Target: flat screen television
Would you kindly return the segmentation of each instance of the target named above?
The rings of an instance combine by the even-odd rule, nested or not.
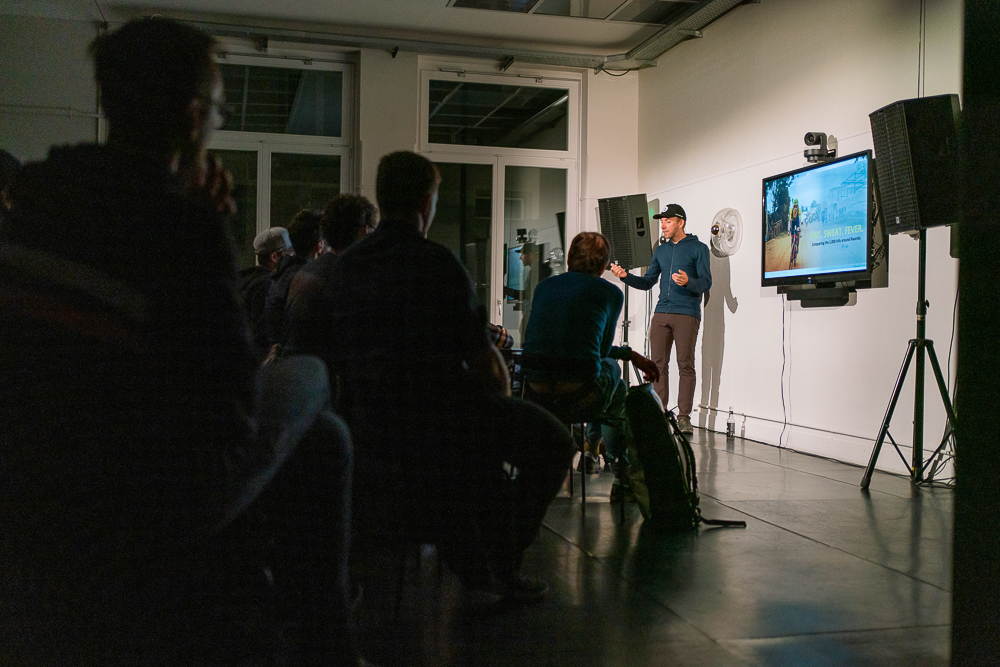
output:
[[[871,151],[864,151],[830,161],[762,179],[762,235],[761,286],[845,284],[860,287],[883,286],[870,284],[877,253],[873,252],[873,239],[884,245],[883,233],[875,230],[874,167]]]

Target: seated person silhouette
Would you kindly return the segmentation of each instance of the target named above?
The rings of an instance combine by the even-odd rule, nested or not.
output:
[[[625,469],[624,414],[626,387],[619,364],[620,360],[633,363],[648,379],[657,379],[658,371],[653,362],[627,347],[613,347],[615,328],[622,310],[624,298],[621,290],[600,277],[608,269],[610,252],[607,239],[597,232],[582,232],[573,239],[567,257],[567,272],[551,277],[538,285],[534,295],[533,312],[528,324],[521,362],[527,384],[525,396],[568,422],[585,421],[589,423],[587,437],[591,452],[595,452],[602,435],[617,478]]]
[[[338,410],[350,426],[355,445],[354,532],[378,532],[382,545],[406,539],[437,543],[440,555],[467,587],[492,591],[512,600],[531,601],[543,596],[547,585],[519,573],[524,551],[534,540],[548,505],[563,482],[573,449],[568,431],[554,418],[534,405],[509,397],[509,379],[501,354],[488,335],[485,309],[476,301],[470,276],[450,250],[425,238],[436,212],[440,175],[434,163],[411,152],[396,152],[381,158],[376,188],[381,221],[376,230],[323,264],[309,268],[322,285],[301,296],[291,318],[290,343],[295,349],[322,357],[341,386]]]

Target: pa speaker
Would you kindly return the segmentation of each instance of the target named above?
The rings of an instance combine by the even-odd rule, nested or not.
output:
[[[627,271],[637,267],[648,266],[652,256],[652,236],[654,232],[651,228],[645,193],[627,196],[598,199],[598,209],[602,234],[608,239],[610,247],[610,262],[618,264]]]
[[[905,100],[893,103],[870,114],[870,119],[876,158],[876,170],[881,210],[888,234],[914,231],[929,227],[956,223],[959,214],[958,133],[960,109],[958,96],[953,94]]]

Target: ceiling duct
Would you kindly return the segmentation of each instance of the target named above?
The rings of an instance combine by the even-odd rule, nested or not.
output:
[[[655,59],[681,42],[694,37],[701,37],[701,31],[710,24],[736,7],[745,4],[759,4],[760,0],[703,0],[676,21],[625,54],[626,58],[637,62]]]
[[[427,41],[340,34],[278,28],[256,27],[193,21],[194,25],[216,36],[248,39],[258,43],[269,38],[308,44],[319,44],[350,48],[382,49],[391,52],[401,50],[414,53],[445,56],[493,59],[509,68],[513,62],[601,70],[623,71],[655,66],[658,57],[681,42],[700,35],[702,29],[737,6],[760,0],[703,0],[676,21],[628,52],[609,56],[537,50],[500,48]]]

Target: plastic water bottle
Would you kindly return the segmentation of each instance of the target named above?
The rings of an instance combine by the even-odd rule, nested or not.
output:
[[[735,436],[735,428],[736,424],[732,407],[731,406],[727,422],[726,431],[727,439],[733,439]]]

